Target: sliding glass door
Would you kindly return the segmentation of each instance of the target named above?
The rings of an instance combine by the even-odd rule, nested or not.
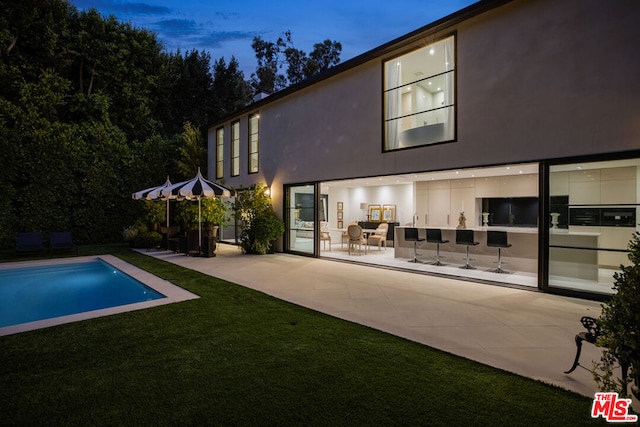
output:
[[[551,166],[549,172],[550,195],[549,202],[550,227],[549,232],[549,286],[553,287],[605,294],[612,294],[613,276],[620,266],[629,264],[627,246],[634,233],[639,230],[637,212],[640,206],[640,159],[575,163]]]
[[[295,185],[285,186],[285,251],[313,256],[316,254],[316,232],[315,228],[316,218],[317,193],[315,184],[301,184]]]

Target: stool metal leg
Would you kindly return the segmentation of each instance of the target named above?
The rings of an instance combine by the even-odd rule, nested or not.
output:
[[[467,245],[466,248],[466,262],[464,266],[463,266],[459,268],[466,269],[475,269],[475,267],[471,266],[469,263],[470,260],[469,255],[469,245]]]
[[[417,243],[418,242],[414,241],[414,246],[413,259],[411,260],[409,260],[409,262],[414,263],[423,263],[423,261],[417,259]]]
[[[436,261],[431,265],[442,266],[446,264],[441,263],[440,260],[439,243],[437,243],[436,252]]]
[[[498,247],[498,255],[497,268],[492,272],[499,273],[505,273],[507,272],[502,269],[501,254],[501,247]]]

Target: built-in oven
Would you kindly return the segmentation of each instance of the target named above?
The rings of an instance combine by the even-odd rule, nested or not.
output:
[[[602,226],[625,227],[635,227],[636,223],[636,209],[633,207],[583,207],[579,208],[569,208],[570,215],[569,221],[570,225],[579,226]]]

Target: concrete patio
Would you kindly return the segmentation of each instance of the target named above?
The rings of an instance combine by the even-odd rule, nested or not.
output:
[[[583,315],[598,317],[601,303],[525,290],[461,281],[390,269],[372,267],[343,262],[284,254],[261,256],[243,255],[237,246],[221,244],[216,258],[188,257],[165,251],[141,252],[147,255],[257,290],[289,302],[414,341],[491,366],[556,385],[592,397],[598,389],[591,373],[580,367],[569,375],[562,373],[571,366],[575,353],[574,334],[583,330],[579,320]],[[589,344],[584,344],[580,364],[591,368],[591,361],[600,359],[601,350]]]

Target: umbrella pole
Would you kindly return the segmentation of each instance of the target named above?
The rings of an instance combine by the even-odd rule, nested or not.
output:
[[[202,255],[201,246],[202,241],[201,232],[201,199],[202,198],[198,197],[199,211],[199,237],[198,246],[199,254]]]
[[[167,198],[166,207],[166,226],[169,227],[169,198]]]

